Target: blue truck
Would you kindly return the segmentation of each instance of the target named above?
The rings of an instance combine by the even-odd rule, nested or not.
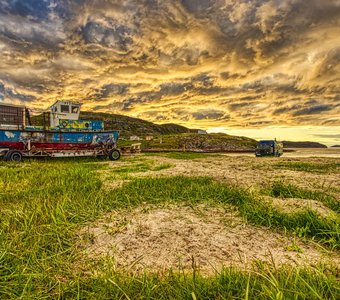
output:
[[[279,157],[283,155],[283,145],[282,143],[275,140],[262,140],[258,142],[255,152],[256,157],[266,156],[270,156]]]

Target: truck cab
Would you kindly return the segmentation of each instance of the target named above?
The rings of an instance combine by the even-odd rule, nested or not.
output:
[[[264,156],[273,156],[280,157],[282,154],[283,156],[283,145],[282,143],[275,140],[262,140],[258,142],[255,152],[255,154],[257,157]]]

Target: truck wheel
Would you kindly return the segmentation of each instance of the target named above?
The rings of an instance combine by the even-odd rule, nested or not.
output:
[[[120,156],[120,154],[119,150],[115,149],[112,149],[108,154],[109,159],[113,161],[119,160]]]
[[[21,162],[23,157],[22,153],[20,151],[16,150],[9,150],[5,156],[4,160],[6,161],[10,161]]]

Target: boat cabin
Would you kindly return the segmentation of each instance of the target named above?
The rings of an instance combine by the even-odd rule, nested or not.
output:
[[[53,105],[49,107],[50,113],[50,127],[58,127],[62,122],[61,120],[69,121],[67,120],[75,121],[79,120],[80,110],[81,105],[82,104],[68,101],[58,101],[53,104]]]
[[[32,126],[30,114],[28,110],[25,106],[20,106],[0,103],[0,129],[12,129],[36,131],[43,130],[50,130],[54,131],[58,130],[69,131],[104,131],[104,122],[97,120],[79,120],[81,103],[79,103],[68,101],[58,101],[49,107],[48,111],[42,114],[42,124]]]

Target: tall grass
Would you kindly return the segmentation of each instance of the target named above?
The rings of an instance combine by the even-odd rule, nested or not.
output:
[[[286,215],[262,204],[246,191],[217,183],[207,178],[189,178],[179,177],[156,179],[137,179],[115,191],[106,191],[100,188],[102,184],[95,171],[102,165],[79,160],[72,160],[23,163],[19,165],[8,163],[0,165],[0,299],[116,299],[134,299],[138,298],[155,299],[195,299],[229,298],[233,297],[255,299],[301,296],[305,295],[310,299],[336,299],[338,286],[332,273],[325,275],[324,269],[291,269],[286,267],[276,270],[263,269],[257,273],[244,273],[230,268],[213,277],[203,278],[196,272],[192,275],[172,273],[160,275],[153,274],[137,277],[127,274],[117,274],[108,263],[99,275],[85,273],[78,265],[79,256],[76,233],[85,222],[94,220],[106,212],[123,207],[132,207],[144,202],[150,203],[171,202],[186,202],[194,205],[199,202],[222,203],[230,203],[238,207],[241,214],[251,222],[262,225],[283,228],[294,231],[302,229],[303,234],[314,238],[331,247],[337,248],[339,244],[339,230],[334,220],[322,219],[311,213]]]
[[[0,223],[0,295],[4,298],[11,298],[15,299],[21,297],[32,291],[37,294],[42,288],[47,295],[47,289],[51,288],[59,274],[72,273],[74,254],[75,249],[73,244],[74,234],[77,224],[93,218],[98,215],[103,202],[103,197],[100,193],[101,182],[93,174],[94,166],[77,162],[54,163],[50,162],[36,162],[22,165],[7,164],[0,168],[0,184],[1,188],[0,201],[1,218]]]
[[[143,276],[129,276],[112,272],[96,278],[85,278],[75,282],[67,286],[63,293],[66,298],[76,298],[77,295],[82,299],[180,299],[283,299],[336,299],[338,295],[337,284],[334,275],[325,276],[322,269],[318,270],[314,270],[299,268],[298,269],[286,267],[286,268],[268,270],[259,272],[241,272],[232,268],[224,270],[214,276],[209,278],[203,277],[196,273],[190,274],[181,274],[169,272],[163,276],[155,274],[146,274]]]

